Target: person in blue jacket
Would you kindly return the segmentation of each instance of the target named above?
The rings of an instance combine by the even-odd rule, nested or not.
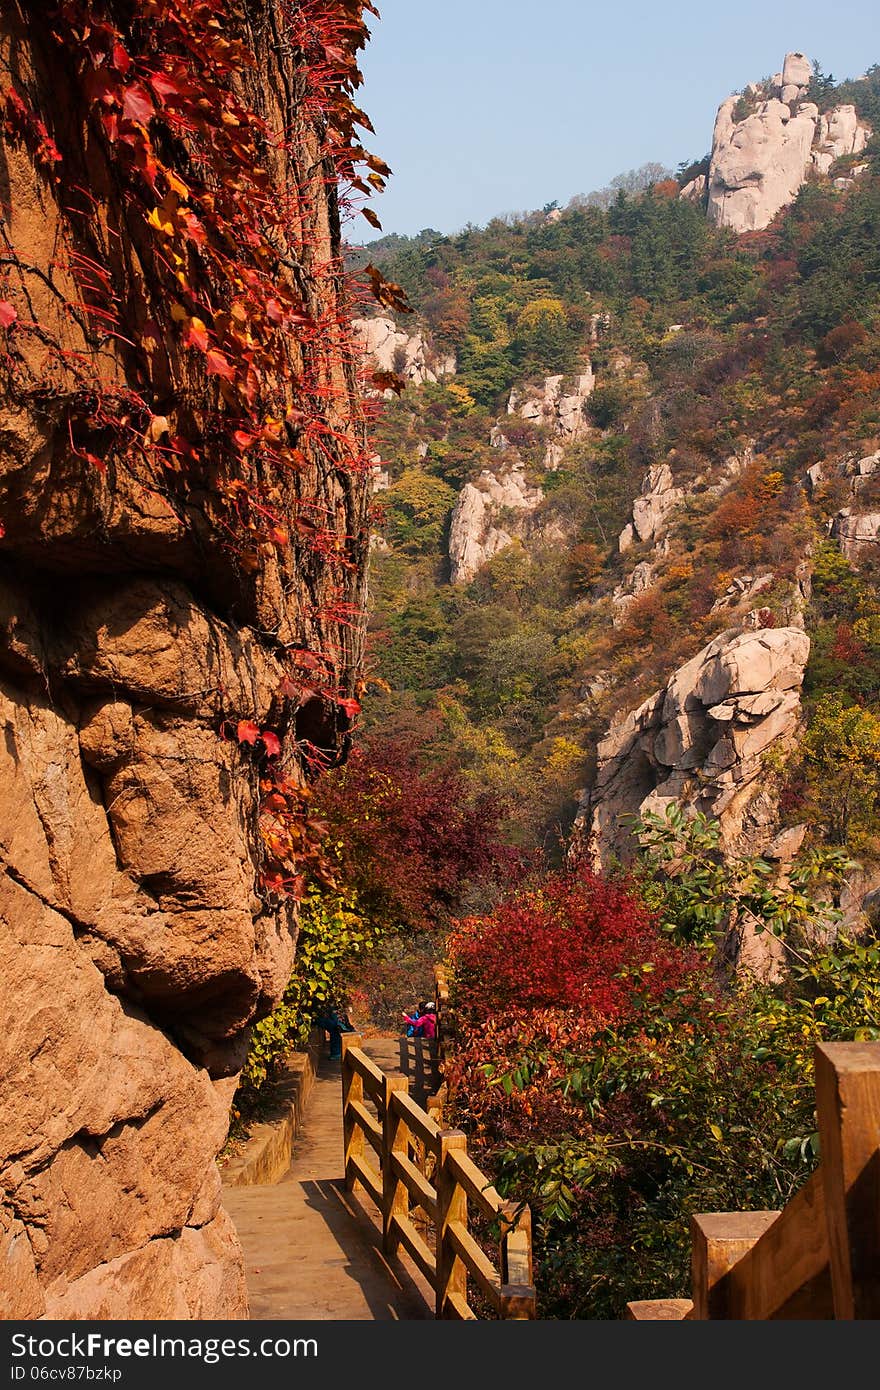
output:
[[[343,1033],[354,1031],[346,1011],[331,1003],[322,1013],[315,1017],[315,1024],[325,1030],[329,1038],[329,1056],[331,1060],[340,1059],[342,1055],[341,1038]]]

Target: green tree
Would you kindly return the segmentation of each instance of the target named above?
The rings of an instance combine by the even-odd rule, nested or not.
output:
[[[803,755],[807,770],[810,799],[818,822],[823,825],[832,843],[849,847],[855,851],[878,847],[878,814],[880,810],[880,717],[859,705],[845,703],[839,694],[829,694],[820,700],[812,717],[803,745]]]

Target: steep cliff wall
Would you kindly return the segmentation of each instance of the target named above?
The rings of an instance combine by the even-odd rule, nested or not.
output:
[[[862,153],[873,131],[851,104],[843,104],[823,114],[808,96],[812,73],[812,63],[800,52],[787,53],[782,70],[764,84],[751,84],[744,93],[731,95],[719,107],[714,128],[709,171],[686,186],[681,196],[706,199],[709,221],[741,233],[766,228],[781,209],[790,205],[810,175],[827,175],[838,158]],[[850,169],[849,178],[863,169],[864,165]]]
[[[0,788],[0,946],[4,982],[0,1016],[0,1316],[8,1318],[233,1318],[247,1315],[241,1251],[222,1208],[216,1163],[251,1022],[276,1003],[293,961],[299,874],[318,851],[308,823],[305,768],[342,757],[356,702],[367,534],[367,447],[356,394],[339,257],[338,175],[352,173],[354,56],[364,37],[360,5],[259,0],[239,5],[61,1],[49,17],[37,1],[3,9],[0,44],[5,110],[0,172],[4,246],[0,284]]]

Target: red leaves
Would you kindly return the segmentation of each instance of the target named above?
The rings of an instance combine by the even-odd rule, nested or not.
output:
[[[115,69],[124,76],[129,70],[132,64],[132,60],[121,42],[117,41],[112,45],[111,56],[111,62]]]
[[[337,706],[348,718],[353,718],[361,712],[361,704],[357,699],[351,698],[337,699]]]
[[[162,102],[179,98],[181,94],[181,85],[166,74],[160,72],[150,74],[146,77],[150,87],[157,98]]]
[[[7,301],[0,301],[0,327],[4,328],[8,328],[17,320],[18,316],[17,311],[13,305]]]
[[[193,347],[207,353],[209,348],[209,337],[207,327],[200,318],[191,318],[186,326],[183,339],[186,346]]]
[[[261,742],[267,755],[270,759],[279,757],[282,749],[281,741],[276,734],[268,730],[261,730],[253,721],[243,720],[237,724],[236,735],[238,743],[256,747],[257,743]]]
[[[138,123],[146,125],[155,113],[155,107],[149,91],[141,83],[135,83],[125,87],[122,102],[122,112],[124,117],[133,123]]]
[[[230,381],[234,380],[236,375],[235,368],[226,356],[216,349],[209,349],[206,354],[206,366],[209,374],[216,375]]]
[[[694,952],[671,945],[662,938],[654,919],[636,895],[621,884],[608,883],[583,870],[550,874],[539,884],[504,902],[491,917],[465,919],[452,946],[459,973],[466,982],[462,1002],[485,1014],[508,1009],[575,1008],[605,1022],[619,1020],[632,1009],[632,984],[620,971],[648,966],[640,986],[655,998],[680,984],[699,962]]]

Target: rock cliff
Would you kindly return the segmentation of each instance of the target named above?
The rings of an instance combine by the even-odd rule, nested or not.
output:
[[[783,68],[765,84],[751,84],[744,93],[731,95],[719,107],[714,128],[709,171],[682,189],[682,197],[705,197],[709,221],[739,233],[764,229],[782,208],[791,204],[811,172],[827,175],[837,158],[862,152],[872,132],[866,122],[860,120],[854,106],[845,104],[821,115],[817,105],[806,99],[812,75],[812,64],[803,54],[794,52],[786,55]]]
[[[595,386],[596,380],[592,365],[588,362],[584,371],[577,374],[568,387],[563,374],[556,374],[545,379],[540,387],[530,386],[513,390],[508,398],[507,413],[547,429],[549,435],[544,460],[545,467],[552,470],[558,467],[566,444],[580,440],[587,435],[590,426],[583,410]],[[501,440],[503,436],[503,424],[499,429]]]
[[[64,4],[49,27],[38,4],[3,9],[0,49],[7,98],[2,195],[7,252],[3,270],[0,421],[0,786],[0,947],[5,985],[0,1010],[0,1317],[23,1319],[232,1319],[248,1314],[240,1247],[221,1205],[216,1157],[227,1135],[229,1106],[253,1021],[277,1003],[293,962],[297,914],[281,880],[297,863],[292,837],[308,828],[294,815],[302,749],[329,761],[342,755],[358,662],[367,534],[367,470],[351,360],[346,358],[338,274],[339,228],[331,166],[317,132],[334,118],[329,106],[318,122],[299,43],[269,44],[279,6],[261,0],[234,31],[236,62],[224,68],[216,32],[207,28],[192,66],[161,67],[167,52],[189,52],[167,28],[184,12],[198,31],[200,10],[172,6],[149,40],[108,4],[107,25],[83,44]],[[266,244],[228,264],[225,231],[259,201],[251,181],[300,193]],[[243,168],[227,202],[220,178],[210,193],[199,183],[215,154]],[[186,92],[211,72],[211,119],[189,117]],[[297,675],[296,654],[310,654],[310,676]],[[168,139],[169,109],[186,135]],[[227,298],[226,268],[240,288]],[[287,144],[268,137],[294,128]],[[271,825],[264,797],[274,787]]]
[[[515,465],[508,469],[495,472],[484,470],[473,484],[466,484],[459,496],[451,521],[449,547],[452,584],[467,584],[486,562],[527,532],[531,517],[543,499],[542,489],[528,485],[522,465]]]
[[[598,746],[598,766],[594,785],[584,798],[576,821],[580,834],[586,839],[596,866],[606,868],[613,857],[627,857],[634,851],[630,818],[648,810],[659,811],[671,800],[692,804],[720,822],[724,843],[731,847],[758,844],[771,837],[776,806],[762,769],[769,749],[790,749],[800,722],[800,689],[810,648],[809,638],[797,627],[722,633],[673,674],[668,683],[608,731]]]
[[[366,374],[364,389],[370,393],[369,373],[396,374],[410,384],[436,383],[441,377],[454,375],[456,368],[455,355],[436,351],[421,328],[410,334],[398,328],[393,319],[382,315],[352,320],[352,327],[363,354]],[[389,398],[394,392],[387,388],[380,393]]]

